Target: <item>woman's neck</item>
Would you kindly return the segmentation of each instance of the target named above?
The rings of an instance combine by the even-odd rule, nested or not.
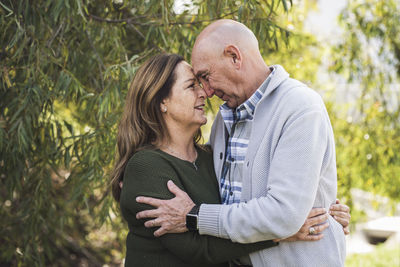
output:
[[[192,162],[196,160],[197,156],[197,152],[195,148],[193,139],[195,135],[189,132],[191,131],[180,131],[177,129],[169,131],[169,137],[163,140],[156,145],[165,152],[181,159],[186,160]]]

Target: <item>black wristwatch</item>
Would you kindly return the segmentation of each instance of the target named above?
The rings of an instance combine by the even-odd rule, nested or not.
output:
[[[199,215],[200,205],[195,205],[191,210],[186,216],[186,227],[187,227],[189,231],[198,231],[198,219]]]

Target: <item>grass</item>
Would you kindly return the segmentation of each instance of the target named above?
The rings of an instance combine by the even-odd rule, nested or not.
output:
[[[365,254],[352,254],[346,258],[346,267],[400,267],[400,245],[393,247],[389,247],[381,245],[378,245],[376,249],[373,252]]]

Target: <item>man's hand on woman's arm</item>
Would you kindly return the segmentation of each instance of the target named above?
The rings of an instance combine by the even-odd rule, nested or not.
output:
[[[172,181],[168,181],[167,185],[169,190],[175,195],[175,198],[168,200],[164,200],[148,197],[136,197],[137,202],[154,206],[156,209],[142,211],[136,214],[136,219],[155,218],[145,222],[145,227],[155,227],[159,226],[160,228],[154,232],[155,237],[161,236],[167,233],[182,233],[187,231],[186,222],[186,216],[195,205],[195,204],[187,194],[176,186]]]

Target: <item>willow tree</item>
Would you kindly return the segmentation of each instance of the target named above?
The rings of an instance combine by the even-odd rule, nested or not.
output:
[[[114,215],[118,212],[110,196],[108,173],[114,160],[116,127],[121,113],[128,84],[138,66],[151,55],[165,51],[179,53],[189,59],[192,46],[196,36],[203,27],[212,21],[221,18],[230,18],[243,22],[253,30],[259,39],[262,51],[268,51],[287,41],[290,33],[276,23],[278,16],[287,13],[292,1],[218,1],[214,0],[194,1],[178,12],[172,0],[117,1],[81,0],[0,0],[0,75],[1,79],[0,98],[0,263],[17,266],[68,266],[86,263],[97,267],[104,263],[117,264],[121,261],[126,230],[119,217]]]
[[[347,106],[336,107],[336,111],[341,110],[334,120],[334,127],[337,140],[337,151],[338,173],[341,182],[339,188],[349,192],[350,188],[355,187],[388,197],[396,202],[400,201],[400,156],[398,152],[400,148],[400,125],[399,121],[400,109],[399,103],[400,95],[400,2],[396,0],[359,0],[350,2],[340,15],[339,20],[344,30],[342,39],[333,49],[335,57],[331,69],[346,78],[348,83],[348,93],[352,94],[351,101]]]

